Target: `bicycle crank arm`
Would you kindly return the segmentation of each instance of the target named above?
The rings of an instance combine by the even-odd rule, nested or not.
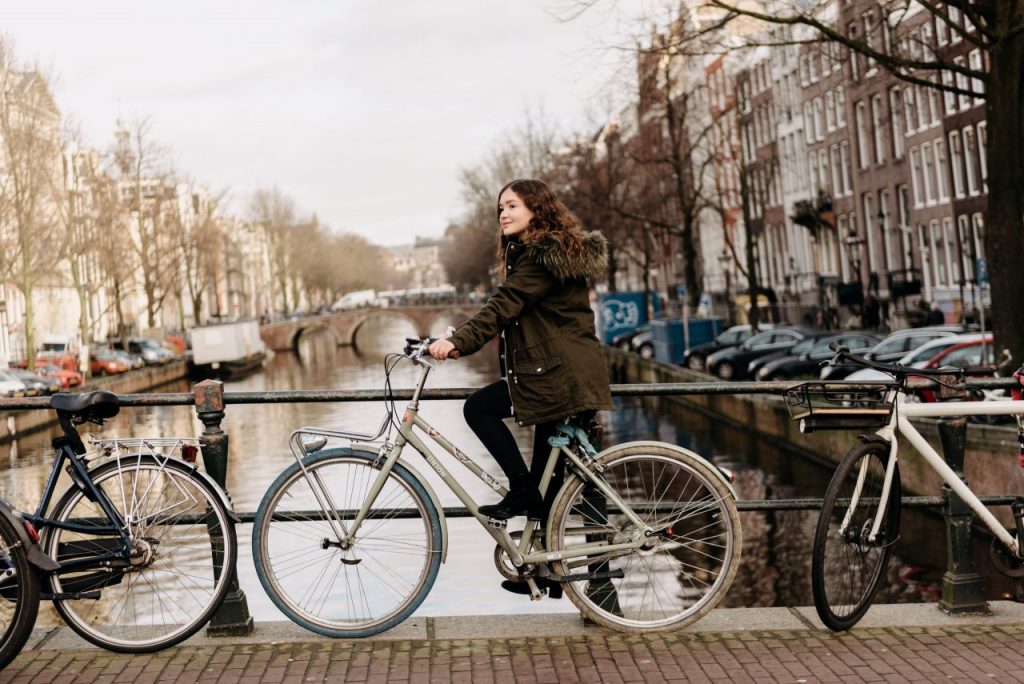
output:
[[[544,578],[552,581],[561,583],[568,582],[574,582],[587,580],[589,581],[615,579],[621,579],[625,577],[623,569],[618,569],[611,571],[603,572],[581,573],[577,573],[566,575],[549,574]]]

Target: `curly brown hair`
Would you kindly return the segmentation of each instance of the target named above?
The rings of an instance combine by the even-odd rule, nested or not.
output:
[[[512,190],[534,215],[522,237],[523,243],[528,243],[542,234],[549,234],[557,241],[567,255],[578,255],[582,253],[583,245],[583,230],[579,221],[559,199],[547,184],[540,180],[532,179],[516,179],[503,186],[498,194],[498,203],[506,190]],[[497,256],[502,274],[505,270],[505,251],[510,239],[500,232]],[[497,215],[500,219],[501,211],[500,204],[497,208]]]

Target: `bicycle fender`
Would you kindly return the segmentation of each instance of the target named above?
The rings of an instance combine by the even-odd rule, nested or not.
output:
[[[874,442],[885,446],[887,450],[891,446],[889,441],[876,434],[863,434],[858,437],[859,441],[866,443],[870,442]]]
[[[170,458],[174,463],[190,471],[193,476],[210,486],[226,509],[229,519],[236,524],[241,524],[241,519],[235,511],[230,496],[211,476],[196,465],[177,458]],[[91,476],[99,469],[119,459],[113,457],[101,461],[88,470]],[[121,457],[125,460],[139,460],[138,454]],[[145,453],[142,458],[151,461],[158,462],[157,458]]]
[[[33,541],[25,527],[24,520],[16,509],[6,500],[0,499],[0,515],[7,519],[18,535],[27,552],[27,559],[33,565],[46,572],[52,572],[58,569],[59,565],[43,551],[37,542]]]
[[[705,458],[697,453],[674,444],[665,442],[643,440],[617,444],[603,450],[594,457],[596,461],[609,452],[626,447],[639,446],[667,448],[687,455],[704,463],[707,467],[728,489],[734,500],[738,499],[735,489],[733,485],[721,470]]]
[[[439,515],[442,538],[442,547],[441,560],[442,564],[446,562],[448,547],[448,531],[446,518],[444,510],[436,493],[424,476],[406,461],[399,459],[398,464],[409,472],[421,485],[427,493]],[[352,443],[347,449],[354,452],[360,452],[367,455],[372,459],[376,459],[379,452],[379,445],[360,443]]]

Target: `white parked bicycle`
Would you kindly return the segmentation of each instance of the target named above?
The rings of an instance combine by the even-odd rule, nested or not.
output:
[[[418,415],[420,396],[433,365],[426,351],[433,338],[408,340],[404,352],[385,358],[385,377],[404,358],[421,368],[412,398],[399,422],[393,401],[376,435],[309,427],[294,431],[289,442],[295,461],[269,486],[255,517],[252,544],[257,573],[270,598],[292,620],[310,630],[332,637],[367,637],[395,626],[411,615],[428,594],[447,553],[447,525],[439,499],[426,480],[401,455],[407,443],[420,454],[496,542],[495,563],[502,576],[527,582],[534,600],[545,596],[542,586],[563,587],[582,614],[609,628],[633,632],[676,629],[700,618],[718,604],[727,591],[740,564],[741,532],[734,493],[724,473],[695,453],[664,442],[631,442],[596,453],[584,428],[570,419],[559,427],[539,486],[545,495],[560,459],[567,469],[564,483],[554,497],[545,528],[530,519],[523,530],[509,533],[506,522],[481,516],[475,501],[427,447],[421,434],[441,447],[501,496],[507,489]],[[349,440],[349,446],[325,448],[330,439]]]
[[[998,571],[1022,577],[1021,565],[1024,558],[1019,540],[1024,537],[1024,506],[1014,506],[1016,529],[1006,529],[909,421],[916,417],[1017,416],[1022,454],[1024,459],[1024,400],[907,403],[907,379],[912,376],[928,377],[940,383],[940,398],[968,397],[961,368],[924,370],[870,361],[851,355],[847,348],[834,345],[834,362],[844,361],[890,374],[894,380],[876,385],[812,382],[799,385],[787,391],[787,403],[802,432],[826,430],[867,430],[841,461],[828,486],[814,536],[812,555],[812,587],[815,606],[822,623],[836,631],[851,629],[867,611],[879,588],[894,544],[899,540],[901,489],[899,470],[900,435],[912,446],[994,535],[992,558]]]

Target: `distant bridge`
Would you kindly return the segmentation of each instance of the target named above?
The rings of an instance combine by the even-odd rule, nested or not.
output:
[[[411,322],[420,337],[425,337],[429,335],[436,321],[443,318],[458,321],[467,320],[479,309],[479,305],[460,304],[405,306],[382,308],[370,308],[285,320],[260,326],[260,335],[267,347],[275,351],[295,350],[302,334],[318,331],[326,331],[334,335],[337,345],[352,346],[359,328],[369,319],[380,316],[404,317]]]

